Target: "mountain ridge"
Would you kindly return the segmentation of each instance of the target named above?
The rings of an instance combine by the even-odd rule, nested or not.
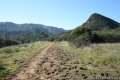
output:
[[[62,31],[64,31],[64,29],[61,28],[53,27],[53,26],[47,26],[42,24],[34,24],[34,23],[23,23],[23,24],[17,24],[17,23],[13,23],[13,22],[0,22],[0,28],[2,27],[10,28],[6,30],[11,30],[14,31],[15,30],[16,31],[18,27],[18,30],[22,31],[23,30],[27,31],[28,29],[33,29],[33,26],[34,26],[34,28],[44,28],[47,29],[48,27],[49,29],[52,28],[52,29],[58,29]],[[16,30],[15,29],[11,29],[11,26],[12,28],[16,28]],[[28,27],[28,26],[30,26]],[[1,29],[0,30],[1,30]]]
[[[52,26],[46,26],[42,24],[37,24],[29,23],[19,24],[11,22],[0,22],[0,38],[6,40],[13,40],[18,42],[21,43],[31,42],[41,40],[46,40],[48,37],[52,36],[65,32],[65,30],[61,28],[57,28]]]

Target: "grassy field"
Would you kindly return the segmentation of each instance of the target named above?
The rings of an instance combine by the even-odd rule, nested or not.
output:
[[[85,72],[87,76],[120,76],[120,43],[114,43],[98,44],[93,44],[87,47],[81,48],[77,48],[71,44],[70,44],[67,42],[61,42],[61,46],[67,51],[71,54],[74,54],[76,58],[77,59],[78,59],[80,63],[79,65],[82,66],[82,67],[81,71],[83,68],[83,73]]]
[[[42,49],[46,47],[48,44],[48,42],[36,42],[34,43],[26,44],[15,46],[14,46],[3,48],[0,49],[0,80],[4,80],[5,77],[15,73],[20,67],[28,61],[35,55],[37,54],[37,52],[41,50],[42,52]]]
[[[75,67],[75,65],[79,66],[79,68],[78,70],[81,75],[84,78],[92,76],[120,76],[120,43],[115,43],[97,44],[93,44],[89,46],[85,47],[78,48],[71,44],[67,42],[57,42],[57,45],[61,46],[68,54],[72,55],[71,61],[78,61],[73,63],[69,65],[73,66],[71,65],[73,64]],[[15,73],[17,71],[18,71],[21,66],[27,62],[35,55],[39,52],[43,50],[48,44],[50,42],[36,42],[34,43],[26,44],[15,46],[14,46],[3,48],[0,49],[0,80],[4,80],[5,77]],[[79,61],[79,63],[77,62]],[[75,60],[72,60],[73,59]]]

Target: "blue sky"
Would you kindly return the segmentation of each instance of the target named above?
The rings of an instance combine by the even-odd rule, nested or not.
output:
[[[80,25],[87,20],[87,19],[91,14],[96,12],[102,14],[111,18],[119,22],[120,22],[120,0],[0,0],[0,22],[4,22],[9,21],[17,23],[35,23],[47,25],[52,26],[54,26],[66,29],[72,29]]]

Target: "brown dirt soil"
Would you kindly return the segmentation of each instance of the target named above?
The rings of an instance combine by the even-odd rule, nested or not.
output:
[[[51,44],[39,54],[32,59],[31,62],[30,62],[25,66],[24,67],[21,71],[11,78],[10,80],[80,80],[80,77],[82,77],[82,76],[86,78],[88,77],[85,75],[80,76],[80,70],[81,67],[79,65],[79,61],[74,59],[74,56],[73,55],[68,53],[61,48],[61,47],[54,43],[53,43]]]

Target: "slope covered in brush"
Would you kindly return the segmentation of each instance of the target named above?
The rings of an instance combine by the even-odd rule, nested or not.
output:
[[[119,23],[109,18],[97,13],[93,13],[95,14],[92,14],[86,22],[80,26],[79,26],[76,28],[70,31],[64,33],[60,35],[61,36],[55,38],[55,40],[67,40],[72,42],[78,45],[91,43],[96,43],[111,42],[120,42],[120,36],[119,31],[120,33],[120,26],[119,28],[120,24]]]
[[[88,20],[81,26],[84,27],[94,30],[107,29],[113,29],[119,27],[119,23],[109,18],[97,13],[93,13],[95,14],[92,14]]]
[[[100,30],[98,31],[103,30],[115,29],[119,27],[119,23],[109,18],[97,13],[93,13],[95,14],[92,14],[86,22],[82,25],[78,27],[71,31],[72,36],[73,35],[77,35],[75,34],[79,35],[79,34],[84,32],[85,30],[96,31]]]

